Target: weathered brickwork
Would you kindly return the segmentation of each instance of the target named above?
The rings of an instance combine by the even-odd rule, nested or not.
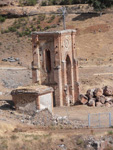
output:
[[[75,37],[76,31],[74,30],[64,30],[66,31],[48,32],[34,32],[32,35],[32,48],[33,56],[32,69],[33,83],[38,83],[43,85],[47,85],[53,87],[54,91],[54,102],[53,102],[55,106],[60,106],[69,105],[71,101],[74,104],[77,100],[79,94],[78,75],[78,65],[76,51]]]

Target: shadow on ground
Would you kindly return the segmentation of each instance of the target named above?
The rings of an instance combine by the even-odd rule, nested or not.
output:
[[[14,110],[14,102],[11,100],[0,100],[2,103],[0,106],[0,109],[3,110]]]
[[[85,14],[81,14],[71,20],[74,21],[84,21],[91,18],[100,16],[100,14],[95,13],[89,14],[91,13],[87,13]]]

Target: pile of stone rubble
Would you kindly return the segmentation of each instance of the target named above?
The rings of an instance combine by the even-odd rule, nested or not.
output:
[[[74,122],[70,120],[67,116],[62,116],[54,115],[47,109],[43,109],[45,110],[40,110],[31,115],[29,115],[26,113],[25,112],[21,118],[20,118],[22,123],[26,123],[35,125],[40,126],[60,126],[64,127],[77,128],[82,128],[87,125],[83,124],[83,122],[75,120],[74,121]]]
[[[14,62],[18,61],[19,63],[20,59],[19,58],[15,58],[11,56],[11,57],[1,59],[3,60],[1,61],[10,62]]]
[[[84,105],[93,106],[101,107],[104,106],[110,107],[113,106],[113,87],[109,86],[106,86],[102,88],[89,89],[89,91],[88,89],[85,95],[81,94],[79,96],[79,103]]]

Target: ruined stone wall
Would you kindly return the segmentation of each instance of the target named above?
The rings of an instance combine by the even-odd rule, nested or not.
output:
[[[71,100],[72,104],[73,102],[74,104],[77,99],[79,94],[78,77],[78,67],[76,51],[75,38],[75,33],[77,33],[73,30],[69,30],[65,31],[48,33],[39,33],[33,34],[33,82],[38,82],[41,84],[52,86],[54,89],[55,105],[58,106],[69,105]]]
[[[13,99],[14,103],[17,110],[20,110],[25,112],[26,111],[27,112],[32,111],[36,111],[37,107],[36,101],[37,97],[37,95],[29,94],[18,94],[16,95],[11,96],[13,97]]]

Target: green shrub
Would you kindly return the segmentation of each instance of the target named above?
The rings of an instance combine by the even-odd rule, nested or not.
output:
[[[33,20],[34,21],[37,19],[34,17]]]
[[[40,25],[39,26],[38,24],[37,29],[43,30],[42,29]]]
[[[44,21],[46,17],[45,14],[42,14],[38,16],[38,20],[40,21]]]
[[[23,35],[23,32],[21,32],[17,31],[16,34],[20,37],[24,36]]]
[[[84,143],[83,139],[79,139],[81,138],[77,139],[76,144],[79,145],[83,145]]]
[[[28,35],[28,37],[31,33],[30,29],[28,28],[27,27],[25,31],[23,31],[24,36],[25,35]]]
[[[113,135],[113,131],[111,129],[109,132],[108,130],[108,135]]]
[[[37,30],[34,26],[32,29],[32,31],[36,31]]]
[[[1,30],[1,34],[8,33],[10,31],[8,30]]]
[[[47,6],[47,5],[46,1],[42,1],[41,6]]]
[[[7,18],[0,15],[0,22],[5,22],[6,19]]]
[[[16,32],[17,31],[16,27],[15,27],[11,26],[13,27],[8,27],[8,30],[11,32]]]
[[[13,135],[10,137],[12,140],[16,140],[18,137],[19,136]]]
[[[49,23],[50,23],[55,19],[55,15],[52,15],[48,22]]]
[[[47,26],[43,29],[46,30],[52,28],[49,26]]]
[[[40,24],[40,20],[37,20],[37,24]]]
[[[19,0],[20,7],[21,6],[33,6],[37,4],[37,0]]]

